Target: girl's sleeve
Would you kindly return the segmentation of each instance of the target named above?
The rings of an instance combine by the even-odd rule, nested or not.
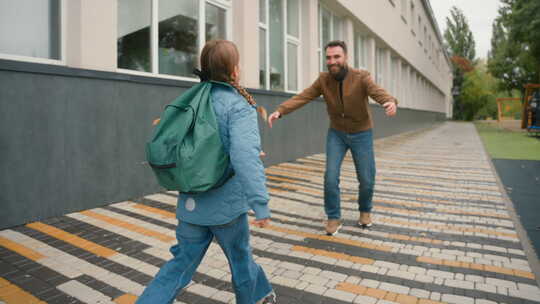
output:
[[[239,98],[235,105],[231,111],[229,118],[230,154],[231,164],[241,184],[249,205],[254,212],[257,219],[270,218],[270,212],[268,206],[269,197],[266,186],[266,178],[263,165],[259,155],[261,151],[261,145],[256,113],[255,108],[250,105],[244,100]]]

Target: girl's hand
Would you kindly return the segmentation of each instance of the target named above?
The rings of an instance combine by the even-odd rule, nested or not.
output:
[[[252,224],[260,228],[264,228],[268,226],[270,222],[270,218],[263,218],[265,219],[260,219],[252,221]]]

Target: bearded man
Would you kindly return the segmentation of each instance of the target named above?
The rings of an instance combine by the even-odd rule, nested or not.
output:
[[[362,229],[372,226],[371,212],[376,170],[373,148],[372,122],[368,98],[369,96],[384,107],[386,116],[395,116],[397,107],[397,99],[388,94],[385,90],[376,84],[368,71],[350,68],[347,62],[347,47],[344,41],[331,41],[325,46],[326,60],[328,72],[322,72],[312,85],[297,95],[279,105],[276,111],[269,116],[268,121],[270,127],[279,118],[292,112],[323,94],[330,120],[326,143],[326,167],[324,179],[324,205],[327,218],[325,230],[328,235],[335,235],[342,226],[339,182],[341,165],[346,152],[350,149],[354,161],[359,188],[358,193],[358,207],[360,214],[357,223]]]

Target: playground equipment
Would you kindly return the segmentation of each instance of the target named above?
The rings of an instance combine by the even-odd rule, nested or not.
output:
[[[517,110],[518,113],[521,112],[521,98],[496,98],[497,106],[497,120],[499,124],[503,120],[512,120],[516,119],[515,115]]]
[[[522,107],[523,111],[521,127],[522,129],[526,129],[529,135],[540,135],[540,84],[528,84],[524,86],[525,88],[525,93],[523,97]]]

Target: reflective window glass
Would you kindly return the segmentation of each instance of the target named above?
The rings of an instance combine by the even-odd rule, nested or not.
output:
[[[198,31],[199,1],[195,0],[184,0],[180,1],[174,0],[160,0],[158,12],[159,14],[159,34],[158,43],[159,73],[172,75],[193,77],[193,70],[197,65],[198,51]]]
[[[120,68],[140,71],[151,72],[151,24],[151,0],[118,0],[118,20],[117,57],[118,68]]]
[[[60,0],[2,0],[0,3],[0,53],[11,55],[25,56],[39,58],[61,60],[61,15]],[[16,28],[16,34],[13,33]]]

